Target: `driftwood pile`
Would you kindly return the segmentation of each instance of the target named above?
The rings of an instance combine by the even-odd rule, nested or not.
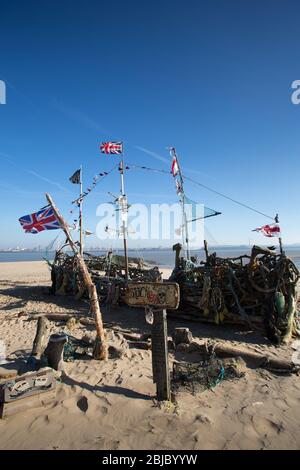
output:
[[[176,253],[175,268],[169,280],[180,284],[181,303],[179,311],[173,313],[174,317],[178,315],[182,318],[207,322],[222,323],[240,323],[245,324],[252,328],[263,328],[269,338],[275,343],[288,342],[292,335],[298,328],[298,322],[296,300],[296,286],[299,279],[299,271],[292,261],[283,253],[279,254],[272,250],[253,246],[251,256],[246,255],[235,258],[218,258],[215,253],[207,256],[206,262],[197,266],[180,257],[181,246],[177,244],[173,248]]]
[[[95,256],[85,253],[84,260],[93,281],[96,287],[99,300],[108,303],[115,304],[124,299],[126,286],[124,257],[115,255],[110,252],[105,256]],[[62,251],[57,251],[53,263],[48,262],[51,268],[52,289],[52,293],[61,295],[72,294],[78,299],[83,297],[87,297],[87,292],[79,269],[77,258]],[[150,269],[144,268],[143,261],[137,258],[129,258],[129,279],[133,281],[148,282],[161,282],[161,274],[157,266]]]

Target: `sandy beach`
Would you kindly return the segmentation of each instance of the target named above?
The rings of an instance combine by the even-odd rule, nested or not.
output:
[[[121,357],[102,362],[87,358],[66,363],[66,375],[58,382],[56,397],[52,403],[42,408],[35,408],[0,421],[0,449],[165,449],[298,449],[300,445],[300,381],[297,375],[274,374],[266,370],[247,367],[245,376],[237,380],[221,382],[217,387],[194,395],[183,390],[176,395],[176,407],[160,408],[155,399],[155,386],[152,381],[151,351],[130,347],[123,335],[127,332],[142,334],[150,331],[143,310],[123,307],[112,308],[105,306],[102,311],[109,344],[122,351]],[[46,262],[24,262],[19,263],[0,263],[0,339],[5,343],[7,358],[11,360],[25,357],[30,354],[36,329],[35,316],[40,315],[67,313],[76,316],[88,316],[89,307],[87,302],[77,301],[71,297],[49,295],[50,275]],[[187,326],[192,331],[195,341],[211,338],[246,347],[250,350],[266,352],[275,357],[291,358],[293,351],[291,346],[275,347],[258,332],[252,332],[247,329],[183,322],[173,319],[168,321],[168,332],[171,337],[176,326]],[[65,331],[80,339],[85,333],[93,334],[95,328],[77,323],[67,326],[65,322],[51,320],[47,333]],[[188,354],[183,352],[170,352],[170,362],[179,358],[189,361]]]

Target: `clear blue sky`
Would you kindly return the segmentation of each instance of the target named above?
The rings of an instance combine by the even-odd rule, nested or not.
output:
[[[101,156],[98,149],[100,140],[119,139],[125,141],[127,162],[169,169],[169,165],[139,148],[169,159],[166,147],[174,144],[177,148],[184,172],[203,183],[272,215],[279,211],[284,240],[288,243],[300,242],[299,203],[300,169],[300,107],[291,103],[291,82],[300,78],[299,45],[299,1],[256,0],[120,1],[31,1],[2,0],[0,15],[0,78],[7,84],[7,105],[0,105],[0,188],[2,221],[0,236],[0,247],[46,245],[57,233],[51,232],[25,236],[19,225],[17,217],[38,209],[45,204],[44,192],[49,190],[66,216],[77,187],[68,183],[68,177],[83,163],[87,184],[98,171],[111,169],[116,157]],[[186,188],[191,197],[221,211],[224,215],[207,220],[207,228],[218,243],[266,242],[262,236],[251,233],[251,229],[269,221],[192,184]],[[129,170],[127,177],[127,191],[130,202],[174,202],[176,198],[172,177]],[[108,200],[107,191],[118,192],[119,182],[116,174],[104,180],[86,200],[87,226],[94,231],[97,221],[95,211],[98,204]],[[102,242],[90,239],[94,245]]]

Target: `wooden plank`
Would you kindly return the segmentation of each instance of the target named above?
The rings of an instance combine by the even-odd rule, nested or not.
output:
[[[56,390],[54,389],[47,392],[32,396],[27,397],[13,402],[5,403],[0,403],[0,418],[4,419],[21,412],[33,410],[31,409],[34,408],[45,406],[51,403],[55,400],[56,396]]]
[[[13,379],[8,380],[0,384],[0,402],[7,403],[23,399],[26,397],[44,393],[54,389],[56,385],[56,381],[54,375],[53,370],[49,368],[45,368],[37,372],[24,374],[17,377]]]
[[[162,309],[177,309],[179,305],[180,293],[179,285],[176,283],[168,282],[164,283],[150,282],[129,282],[126,289],[125,298],[125,302],[130,306],[140,306],[138,307],[149,306],[158,307]]]
[[[168,358],[167,331],[166,310],[158,310],[153,312],[154,318],[152,328],[152,358],[153,378],[153,382],[156,383],[157,393],[157,400],[170,400],[170,376]]]

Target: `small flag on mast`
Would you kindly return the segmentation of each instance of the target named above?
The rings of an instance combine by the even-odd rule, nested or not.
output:
[[[172,162],[171,171],[171,172],[174,178],[178,174],[179,170],[177,159],[174,155]]]
[[[100,151],[105,154],[122,154],[123,152],[123,142],[114,142],[108,141],[110,142],[102,142],[100,146]]]
[[[73,175],[69,178],[69,181],[74,184],[80,184],[81,174],[81,170],[79,169],[75,171]]]
[[[264,236],[269,237],[281,237],[281,233],[280,226],[276,223],[274,224],[266,225],[255,229],[251,231],[261,232]]]
[[[183,194],[181,193],[183,192],[182,189],[180,182],[179,183],[178,179],[176,179],[176,183],[177,195]]]

